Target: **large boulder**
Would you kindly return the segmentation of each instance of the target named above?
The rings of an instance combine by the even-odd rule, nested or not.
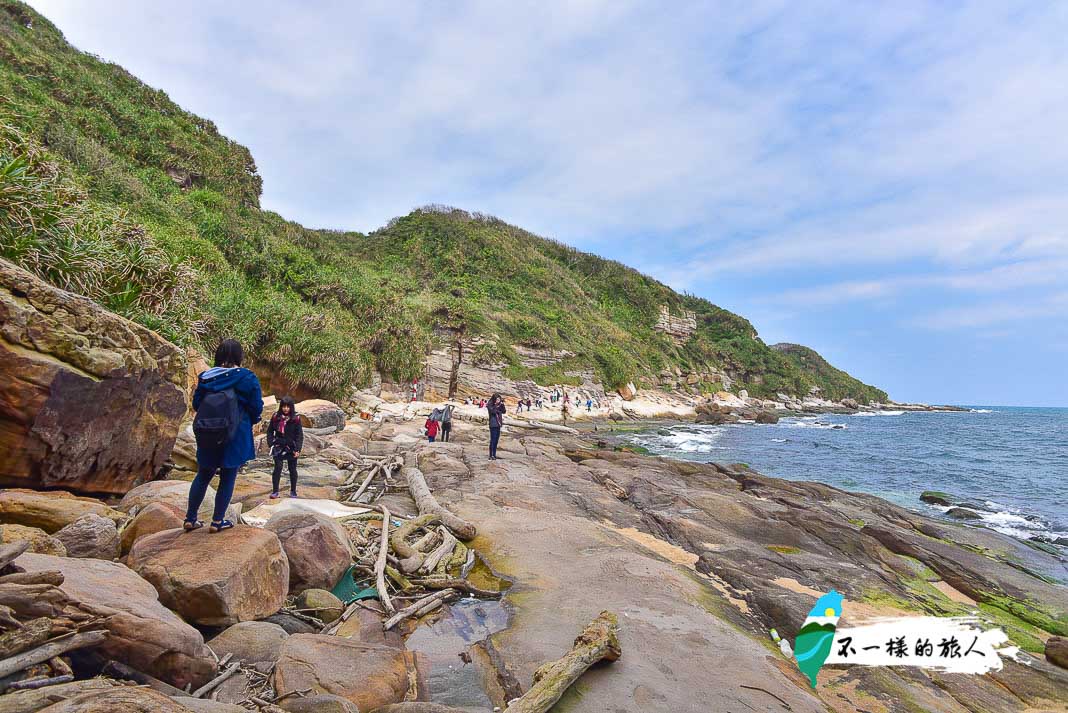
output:
[[[187,407],[185,395],[185,354],[157,334],[104,309],[91,300],[60,290],[6,260],[0,260],[0,486],[60,487],[81,492],[120,494],[155,476],[167,458]]]
[[[245,526],[211,534],[206,527],[190,533],[179,530],[168,530],[141,538],[133,546],[128,557],[128,565],[155,587],[163,604],[178,612],[186,621],[203,626],[228,626],[238,622],[258,619],[278,612],[284,603],[289,583],[289,565],[278,538],[273,532]]]
[[[311,689],[312,694],[330,693],[341,697],[355,704],[360,711],[369,711],[387,704],[402,702],[409,687],[409,677],[415,670],[414,653],[401,649],[370,645],[340,637],[314,634],[297,634],[289,637],[284,644],[274,672],[274,690],[283,691]]]
[[[15,561],[27,571],[60,571],[65,578],[60,587],[71,599],[102,617],[111,635],[97,650],[106,657],[117,660],[178,687],[191,683],[195,687],[203,684],[215,674],[216,665],[204,643],[202,635],[159,602],[155,589],[129,569],[118,563],[94,559],[80,559],[25,553]]]
[[[343,430],[346,423],[346,414],[339,406],[329,401],[318,399],[311,399],[297,403],[297,412],[301,418],[301,422],[304,427],[316,429],[331,428],[337,431]]]
[[[183,527],[184,513],[175,506],[161,502],[155,502],[149,504],[138,511],[137,515],[126,525],[121,534],[120,549],[123,555],[128,554],[136,541],[146,536],[167,530]]]
[[[216,655],[221,658],[228,654],[232,654],[235,660],[251,663],[276,661],[279,657],[282,645],[289,635],[284,629],[278,625],[264,621],[248,621],[233,625],[209,641],[208,645]]]
[[[352,563],[352,547],[344,528],[334,519],[314,512],[302,511],[289,511],[275,514],[266,522],[265,529],[276,533],[284,548],[289,562],[289,590],[294,593],[313,588],[331,590]]]
[[[95,514],[112,520],[117,523],[125,520],[125,516],[120,512],[93,498],[79,497],[65,491],[51,491],[45,492],[22,489],[0,490],[0,522],[16,524],[39,528],[49,533],[53,533],[89,514]]]
[[[29,547],[27,551],[42,554],[61,556],[67,556],[66,549],[62,542],[39,528],[15,524],[2,524],[0,528],[0,544],[6,544],[18,541],[25,541],[29,543]]]
[[[632,401],[637,395],[637,390],[633,383],[628,382],[618,389],[619,395],[626,401]]]
[[[112,560],[118,558],[120,551],[120,538],[115,522],[111,519],[90,513],[56,532],[54,537],[64,544],[68,556]]]

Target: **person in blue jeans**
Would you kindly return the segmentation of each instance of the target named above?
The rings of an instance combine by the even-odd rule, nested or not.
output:
[[[503,400],[499,393],[494,393],[486,407],[489,415],[490,440],[489,445],[489,460],[497,460],[497,449],[506,408]]]
[[[242,347],[236,340],[228,339],[221,343],[215,353],[214,366],[200,374],[191,405],[195,412],[209,393],[232,389],[238,403],[238,422],[232,437],[220,448],[203,448],[198,442],[197,453],[198,473],[191,485],[184,529],[188,532],[204,526],[196,517],[208,486],[218,471],[219,479],[209,533],[213,533],[234,527],[234,523],[224,518],[232,497],[238,469],[256,456],[251,426],[261,420],[263,405],[261,386],[254,372],[240,366],[244,358]]]

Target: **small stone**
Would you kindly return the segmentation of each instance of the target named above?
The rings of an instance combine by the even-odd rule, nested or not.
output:
[[[1045,655],[1048,661],[1062,668],[1068,669],[1068,638],[1059,636],[1052,636],[1046,641],[1045,648]]]
[[[948,510],[946,514],[952,518],[960,520],[974,520],[981,519],[980,515],[974,511],[966,508],[958,507],[953,507]]]
[[[325,623],[331,623],[340,617],[344,610],[344,604],[334,595],[330,592],[322,589],[308,589],[301,593],[297,599],[297,608],[302,610],[320,619]]]
[[[221,658],[227,654],[233,654],[234,659],[248,663],[265,662],[273,662],[277,660],[283,643],[289,635],[282,627],[274,623],[263,621],[250,621],[233,624],[207,643],[215,654]]]
[[[291,635],[295,634],[318,633],[317,629],[308,623],[289,614],[280,612],[261,619],[261,621],[277,624],[287,633]]]
[[[319,694],[301,698],[293,696],[286,699],[279,704],[281,708],[289,713],[360,713],[359,709],[353,704],[344,698],[331,694]]]

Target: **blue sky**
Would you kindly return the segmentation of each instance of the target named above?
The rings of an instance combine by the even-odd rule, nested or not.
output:
[[[1068,405],[1068,132],[1068,3],[1000,2],[881,2],[555,3],[148,2],[31,0],[76,46],[122,65],[252,150],[264,180],[263,206],[311,226],[370,230],[420,204],[443,203],[492,214],[539,233],[624,262],[750,318],[766,342],[795,341],[814,347],[837,365],[905,400],[983,404]]]

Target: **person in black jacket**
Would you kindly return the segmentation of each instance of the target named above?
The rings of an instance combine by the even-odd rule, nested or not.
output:
[[[494,393],[486,407],[489,415],[490,440],[489,445],[489,456],[490,460],[497,460],[497,447],[499,440],[504,416],[506,408],[503,400],[499,393]]]
[[[278,498],[281,474],[283,463],[287,464],[290,478],[290,497],[297,497],[297,460],[303,445],[303,430],[299,415],[296,413],[295,402],[291,397],[285,396],[280,400],[278,410],[272,418],[267,431],[267,442],[271,449],[271,454],[274,459],[274,468],[272,477],[273,487],[271,498]]]

